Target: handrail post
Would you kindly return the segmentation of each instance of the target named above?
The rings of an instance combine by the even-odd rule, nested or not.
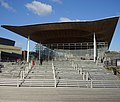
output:
[[[85,72],[83,72],[83,80],[85,80]]]
[[[17,78],[17,87],[19,87],[19,78]]]
[[[56,88],[57,87],[56,84],[56,78],[53,80],[55,80],[55,84],[54,87]]]
[[[28,68],[30,71],[31,67],[31,64],[29,62],[28,64]]]
[[[88,81],[89,75],[87,71],[86,76],[86,81]]]
[[[91,78],[91,88],[93,88],[93,80]]]
[[[58,87],[56,85],[56,77],[55,68],[53,63],[53,59],[52,61],[52,67],[54,80],[54,87]]]
[[[21,71],[23,72],[23,80],[25,77],[25,71]]]
[[[82,68],[80,68],[80,73],[82,76],[83,71],[82,73]]]

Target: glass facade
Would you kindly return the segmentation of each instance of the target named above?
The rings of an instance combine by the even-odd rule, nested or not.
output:
[[[41,45],[42,47],[37,46],[40,44],[37,44],[36,47],[36,51],[38,54],[40,50],[41,57],[43,55],[44,55],[48,57],[50,56],[53,57],[75,57],[73,56],[77,57],[81,57],[89,59],[93,59],[94,51],[94,47],[93,42],[85,42],[81,43],[59,43],[49,44],[45,44]],[[101,53],[106,52],[108,49],[108,43],[106,42],[97,42],[97,55],[100,56],[101,56]],[[38,49],[42,48],[41,49],[41,50]]]

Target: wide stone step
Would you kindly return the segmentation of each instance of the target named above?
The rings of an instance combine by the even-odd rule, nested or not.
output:
[[[45,80],[41,79],[25,79],[24,83],[20,86],[25,87],[54,87],[54,80],[53,79],[49,80],[51,79],[43,79]]]
[[[13,79],[0,79],[0,86],[16,86],[16,88],[18,84],[19,85],[22,81],[23,80]]]
[[[59,80],[57,86],[58,87],[77,87],[86,88],[90,88],[90,81],[76,80]]]

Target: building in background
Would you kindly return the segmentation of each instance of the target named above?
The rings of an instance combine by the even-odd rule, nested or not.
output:
[[[58,57],[69,58],[76,57],[74,58],[78,57],[82,59],[87,59],[94,60],[95,63],[97,59],[103,59],[104,55],[105,52],[109,50],[109,48],[117,23],[119,19],[119,17],[110,17],[112,18],[108,18],[92,21],[88,21],[70,22],[63,22],[51,23],[39,24],[29,25],[19,26],[1,25],[1,27],[2,27],[18,34],[24,37],[28,38],[27,51],[28,49],[27,58],[27,62],[29,62],[29,48],[30,44],[29,43],[31,39],[40,45],[42,45],[41,44],[47,48],[41,49],[41,47],[39,45],[37,48],[37,53],[39,53],[39,60],[42,55],[42,52],[45,57],[47,56],[47,58],[51,56],[50,52],[53,51],[55,56]]]
[[[21,59],[22,51],[22,49],[14,46],[15,45],[15,41],[3,38],[0,38],[0,61],[16,61],[17,59]]]

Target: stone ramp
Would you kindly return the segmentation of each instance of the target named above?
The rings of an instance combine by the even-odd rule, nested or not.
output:
[[[21,88],[5,87],[0,87],[0,102],[119,102],[120,100],[120,90],[118,89],[111,89],[113,88],[107,89],[96,89],[74,88]]]

